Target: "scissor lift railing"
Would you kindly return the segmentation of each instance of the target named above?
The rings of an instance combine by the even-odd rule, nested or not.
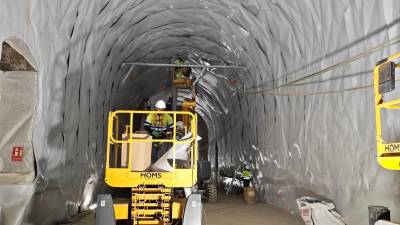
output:
[[[172,116],[174,124],[170,137],[165,139],[138,139],[133,137],[134,131],[134,127],[140,127],[135,122],[137,118],[144,118],[149,114],[158,114],[161,112],[153,111],[141,111],[120,110],[109,113],[107,143],[107,152],[106,165],[105,180],[107,184],[113,187],[137,187],[141,185],[162,185],[166,187],[191,187],[197,183],[197,161],[198,155],[196,138],[197,136],[197,115],[190,112],[180,111],[163,111],[162,113],[168,114]],[[149,142],[168,143],[172,144],[173,150],[173,155],[172,164],[173,170],[169,172],[147,171],[132,171],[131,148],[128,148],[127,161],[126,165],[122,166],[110,166],[112,157],[115,161],[117,154],[112,156],[112,149],[114,154],[119,151],[122,144],[130,144],[135,142]],[[184,168],[178,168],[176,160],[176,145],[185,144],[190,144],[189,152],[189,159],[188,166]],[[190,118],[190,123],[188,127],[185,127],[186,132],[191,132],[191,137],[185,140],[178,140],[177,131],[177,118],[185,116]],[[125,127],[125,137],[123,138],[119,131]]]
[[[191,187],[197,183],[197,167],[198,149],[196,140],[197,138],[197,115],[190,112],[185,112],[165,111],[161,112],[153,111],[139,111],[121,110],[109,113],[107,141],[107,151],[105,180],[107,184],[113,187],[130,187],[132,196],[130,203],[120,204],[114,204],[115,216],[116,219],[126,219],[130,216],[131,225],[147,224],[158,225],[162,224],[167,225],[171,224],[171,219],[176,218],[178,213],[183,208],[183,204],[172,204],[172,200],[173,188]],[[150,171],[148,169],[137,171],[132,159],[134,156],[133,151],[148,151],[150,146],[137,145],[140,143],[155,143],[166,143],[172,146],[173,155],[171,165],[168,160],[167,162],[171,166],[172,170],[168,172]],[[139,138],[135,130],[140,130],[143,119],[150,114],[168,114],[172,116],[174,125],[172,131],[165,139]],[[188,156],[184,164],[178,164],[176,160],[176,147],[181,144],[189,145],[189,149],[183,153]],[[190,123],[185,127],[182,136],[186,136],[186,140],[178,136],[177,126],[178,116],[180,120],[185,117],[190,119]],[[141,155],[148,159],[149,155],[145,156]],[[123,147],[124,145],[124,154],[122,154]],[[124,131],[122,134],[118,131]],[[187,135],[190,131],[191,135]]]
[[[400,109],[400,98],[392,100],[385,102],[383,99],[383,94],[392,91],[395,87],[395,69],[400,67],[400,64],[397,64],[394,62],[400,58],[400,52],[378,62],[373,71],[374,77],[375,108],[376,124],[377,159],[381,166],[387,169],[394,170],[400,170],[400,142],[388,143],[385,142],[382,135],[381,114],[381,109],[391,110],[396,109]]]

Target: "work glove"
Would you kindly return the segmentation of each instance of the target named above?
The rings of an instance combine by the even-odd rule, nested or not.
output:
[[[159,131],[152,131],[152,136],[158,138],[162,135],[161,134]]]

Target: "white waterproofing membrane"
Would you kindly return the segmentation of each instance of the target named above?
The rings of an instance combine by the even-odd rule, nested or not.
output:
[[[167,150],[151,167],[152,167],[152,171],[166,171],[170,172],[174,170],[172,166],[169,162],[168,160],[173,160],[174,156],[176,160],[188,161],[190,153],[187,151],[190,149],[191,143],[183,143],[181,144],[176,144],[175,149],[174,151],[174,147],[172,147]],[[191,138],[192,138],[192,133],[189,132],[189,133],[184,136],[179,140],[181,141],[187,140]],[[197,142],[201,140],[201,136],[197,136],[196,139]],[[174,153],[175,150],[175,155]]]
[[[34,163],[32,147],[32,128],[36,96],[36,72],[18,71],[0,72],[0,104],[8,107],[0,107],[0,122],[1,126],[0,133],[1,138],[0,141],[0,156],[0,183],[20,183],[20,178],[17,178],[15,173],[19,173],[21,175],[31,174],[28,179],[28,182],[33,181]],[[12,161],[13,148],[18,148],[20,147],[24,147],[22,154],[24,154],[20,161]],[[9,177],[7,180],[4,175]]]
[[[255,171],[255,183],[259,199],[297,214],[296,197],[318,195],[332,200],[348,225],[368,224],[368,205],[384,205],[391,208],[393,218],[400,219],[399,173],[380,168],[376,161],[372,80],[371,70],[377,61],[399,50],[398,39],[400,2],[396,0],[342,0],[334,1],[312,0],[200,0],[196,1],[170,0],[85,0],[2,0],[0,4],[0,41],[14,36],[26,43],[37,65],[38,77],[38,89],[32,139],[37,168],[36,179],[30,184],[8,184],[0,186],[1,223],[5,225],[28,224],[52,224],[77,213],[79,205],[83,210],[92,203],[94,194],[104,190],[103,174],[104,170],[106,123],[109,110],[137,108],[144,98],[170,88],[170,69],[161,67],[122,67],[121,62],[171,62],[172,57],[183,56],[192,63],[228,65],[240,65],[247,69],[209,69],[198,83],[198,112],[208,126],[210,158],[214,161],[215,149],[218,149],[219,168],[235,166],[242,161],[250,162]],[[399,121],[397,116],[385,114],[387,132],[390,138],[400,138]]]
[[[37,83],[37,67],[30,51],[22,40],[15,38],[10,38],[3,41],[10,46],[9,51],[5,51],[5,55],[1,49],[1,56],[8,59],[1,58],[0,62],[6,64],[8,63],[19,64],[19,66],[0,66],[0,106],[0,127],[1,125],[0,134],[0,184],[13,184],[30,183],[34,180],[35,172],[34,159],[32,143],[32,137],[33,121],[36,103]],[[11,59],[10,54],[19,59]],[[21,63],[25,65],[21,67]]]

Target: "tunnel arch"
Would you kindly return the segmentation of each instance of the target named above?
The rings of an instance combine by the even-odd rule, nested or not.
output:
[[[125,61],[162,61],[174,54],[193,55],[192,62],[201,63],[201,58],[212,59],[215,64],[237,64],[247,67],[247,72],[237,72],[238,87],[230,87],[228,74],[207,77],[199,83],[199,113],[207,122],[221,152],[220,159],[226,166],[235,165],[242,160],[252,160],[256,171],[259,199],[296,213],[295,198],[302,194],[312,192],[332,198],[351,225],[361,219],[365,199],[388,203],[393,209],[400,209],[399,204],[393,201],[398,192],[387,188],[398,186],[398,176],[382,170],[374,164],[372,127],[373,113],[370,104],[370,93],[367,88],[345,93],[341,90],[369,84],[370,78],[367,68],[390,53],[398,50],[398,44],[391,44],[353,63],[338,67],[323,74],[325,82],[321,85],[321,76],[315,76],[305,85],[267,91],[327,67],[396,37],[399,29],[397,15],[399,3],[395,1],[354,0],[329,2],[319,1],[204,0],[196,1],[138,1],[107,0],[85,1],[32,1],[26,4],[16,4],[14,0],[5,0],[6,7],[0,8],[0,39],[15,35],[25,37],[37,59],[41,103],[36,110],[37,116],[35,140],[38,152],[40,175],[28,193],[20,200],[28,205],[35,191],[37,211],[32,215],[50,215],[46,218],[34,218],[38,224],[48,224],[76,213],[76,206],[83,202],[91,204],[94,185],[100,192],[103,171],[102,160],[107,114],[115,103],[130,101],[131,106],[138,104],[144,91],[143,86],[156,89],[164,85],[163,80],[151,75],[160,71],[145,70],[139,79],[118,85],[129,69],[120,66]],[[321,96],[313,93],[335,89],[339,91]],[[54,198],[61,199],[54,207],[44,208]],[[10,187],[0,187],[1,191],[17,194],[18,187],[12,192]],[[182,24],[168,25],[164,21],[178,21]],[[15,206],[5,205],[5,213]],[[359,74],[344,78],[343,74]],[[392,117],[391,126],[396,126],[396,122]],[[1,203],[7,197],[0,195]],[[330,133],[322,137],[320,133]]]

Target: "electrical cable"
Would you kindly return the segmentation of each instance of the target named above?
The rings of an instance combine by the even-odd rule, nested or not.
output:
[[[338,67],[349,64],[364,57],[384,48],[396,44],[400,42],[400,36],[397,37],[392,39],[387,42],[384,43],[376,46],[363,52],[351,57],[333,65],[326,67],[323,69],[316,72],[311,73],[302,77],[298,79],[296,79],[285,84],[274,87],[268,89],[264,89],[252,91],[252,89],[256,89],[265,87],[266,82],[265,84],[259,86],[255,86],[245,90],[246,95],[247,94],[253,94],[269,92],[270,91],[284,87],[290,87],[291,85],[310,78],[317,76],[321,76],[321,75]]]
[[[330,94],[341,93],[346,92],[359,90],[373,87],[373,84],[368,84],[370,85],[365,85],[352,88],[343,89],[339,90],[325,91],[316,92],[312,93],[274,93],[262,93],[266,95],[279,96],[306,96],[323,95]],[[395,81],[400,81],[400,79],[396,79]]]

